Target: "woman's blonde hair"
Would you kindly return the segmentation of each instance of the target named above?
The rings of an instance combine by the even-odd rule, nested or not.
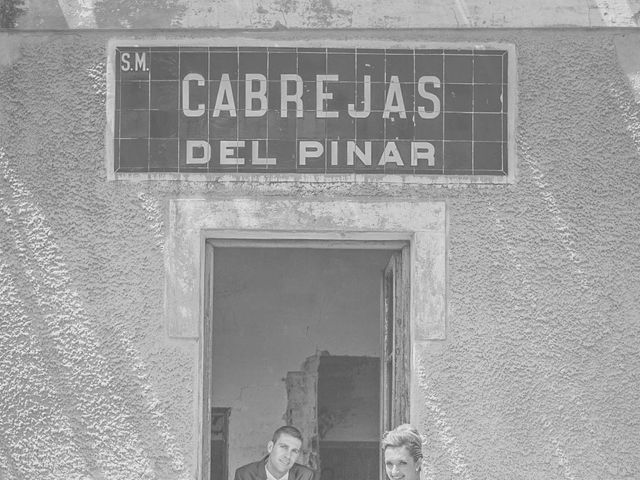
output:
[[[417,429],[409,424],[402,424],[394,429],[384,433],[381,443],[383,453],[387,447],[406,447],[412,457],[416,463],[421,463],[423,458],[422,449],[422,439]]]

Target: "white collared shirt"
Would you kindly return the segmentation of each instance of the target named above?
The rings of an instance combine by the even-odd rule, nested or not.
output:
[[[287,471],[287,473],[279,479],[278,479],[271,474],[268,469],[265,463],[265,467],[266,475],[267,480],[288,480],[289,478],[289,471]]]

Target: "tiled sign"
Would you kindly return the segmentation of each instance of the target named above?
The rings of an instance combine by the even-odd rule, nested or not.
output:
[[[115,90],[113,162],[115,172],[242,172],[314,174],[351,173],[369,174],[506,176],[508,172],[508,51],[500,50],[231,47],[117,47],[115,51],[114,70]]]

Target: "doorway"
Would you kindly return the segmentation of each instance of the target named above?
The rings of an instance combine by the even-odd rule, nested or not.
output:
[[[282,424],[293,424],[304,432],[303,454],[297,461],[317,469],[322,480],[367,479],[375,477],[380,470],[379,443],[381,432],[393,422],[408,417],[408,401],[403,404],[393,401],[408,384],[401,379],[410,372],[401,372],[408,357],[408,327],[397,317],[408,296],[408,272],[402,273],[403,258],[407,261],[407,249],[399,242],[377,243],[357,242],[217,241],[208,241],[206,284],[210,308],[209,323],[211,343],[210,362],[210,411],[226,412],[225,438],[216,437],[218,444],[211,470],[211,480],[232,480],[235,468],[266,456],[266,445],[275,429]],[[213,463],[223,461],[228,468],[221,469]],[[408,393],[398,397],[408,400]],[[226,452],[218,451],[223,444]]]

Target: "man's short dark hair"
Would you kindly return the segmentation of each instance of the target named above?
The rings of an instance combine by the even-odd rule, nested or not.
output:
[[[299,429],[293,426],[285,425],[287,426],[282,426],[277,429],[274,433],[272,439],[272,443],[276,443],[280,436],[284,434],[291,436],[298,439],[302,442],[303,440],[302,434]]]

